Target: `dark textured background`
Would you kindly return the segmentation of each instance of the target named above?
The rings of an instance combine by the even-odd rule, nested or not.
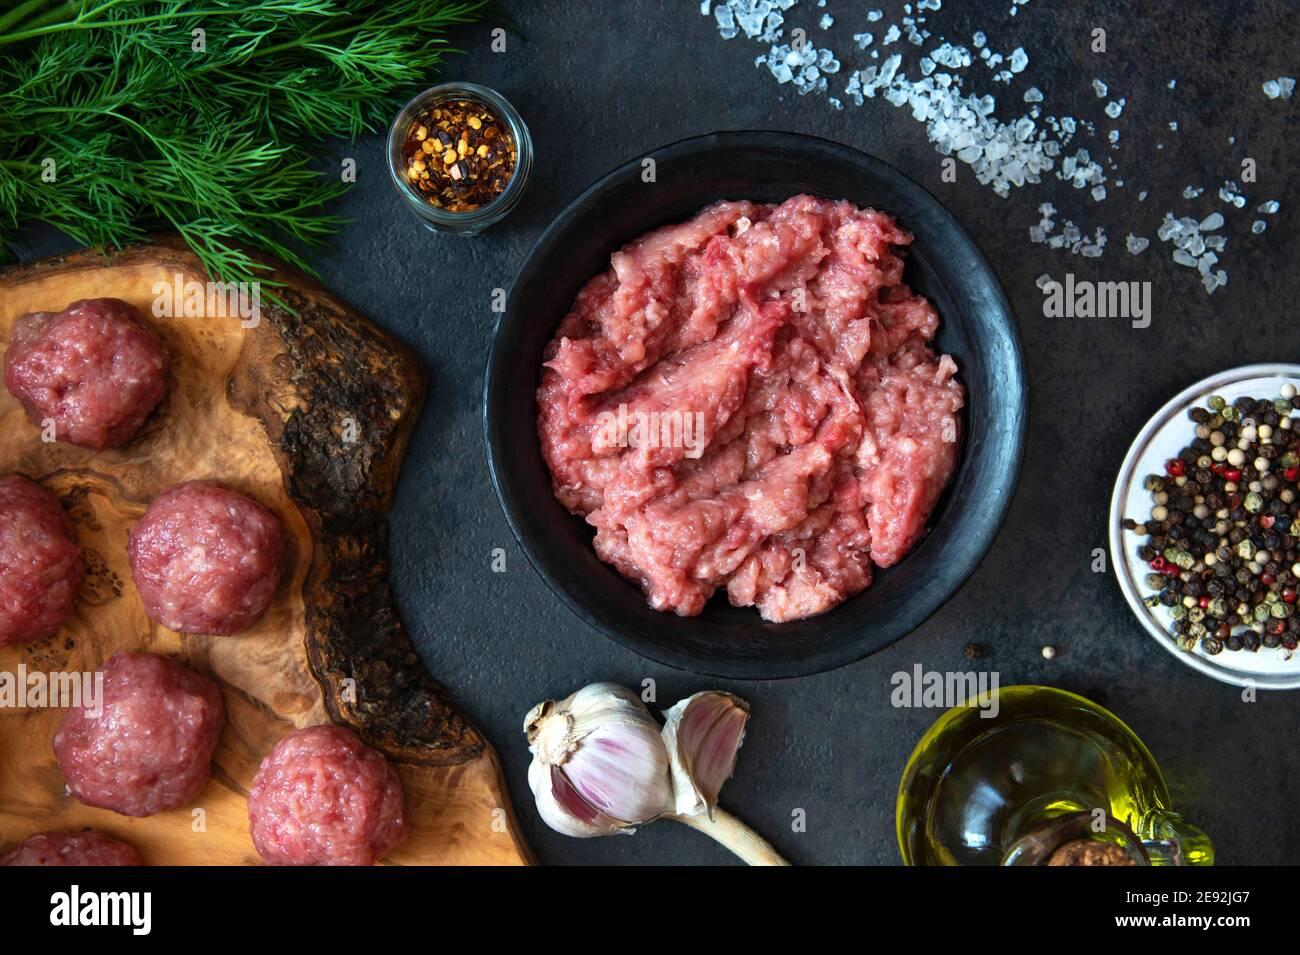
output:
[[[940,159],[911,115],[878,99],[837,112],[820,97],[801,97],[752,64],[764,47],[741,38],[724,42],[693,0],[670,2],[509,3],[527,38],[493,55],[485,26],[456,35],[469,55],[450,60],[443,77],[491,84],[515,102],[533,131],[537,163],[527,196],[510,218],[479,239],[434,236],[404,210],[387,179],[380,136],[346,149],[359,160],[360,182],[338,211],[355,220],[318,263],[327,284],[351,304],[414,344],[432,371],[431,394],[409,453],[392,522],[394,577],[400,605],[425,661],[498,747],[528,839],[547,863],[727,863],[732,857],[700,835],[664,822],[629,838],[571,840],[550,832],[537,818],[525,779],[529,756],[519,727],[531,704],[596,680],[657,681],[663,704],[720,683],[645,662],[584,626],[553,597],[515,545],[488,482],[482,436],[480,383],[493,331],[490,290],[506,286],[531,242],[569,200],[603,172],[666,142],[720,128],[771,128],[818,134],[863,149],[905,170],[944,201],[984,247],[1018,311],[1031,386],[1028,448],[1018,493],[1001,535],[971,582],[925,626],[883,653],[832,673],[788,682],[726,685],[753,702],[749,736],[723,801],[798,864],[898,863],[893,818],[896,785],[909,752],[937,713],[890,707],[890,675],[913,667],[997,670],[1002,684],[1039,682],[1080,692],[1112,708],[1146,741],[1166,772],[1177,808],[1213,836],[1221,864],[1294,862],[1300,855],[1292,792],[1300,712],[1294,692],[1242,703],[1239,690],[1201,676],[1158,647],[1132,619],[1111,576],[1091,573],[1092,550],[1103,546],[1111,482],[1129,442],[1148,415],[1177,390],[1212,371],[1255,361],[1297,360],[1296,188],[1292,180],[1297,100],[1266,100],[1259,83],[1296,69],[1295,2],[1093,4],[1036,0],[1011,19],[1009,2],[947,4],[926,27],[956,43],[982,28],[999,52],[1023,44],[1032,62],[1009,91],[977,62],[970,90],[996,94],[1002,119],[1021,114],[1023,89],[1035,84],[1047,95],[1046,111],[1095,119],[1100,133],[1070,145],[1103,154],[1105,128],[1121,128],[1120,167],[1128,186],[1099,205],[1054,178],[1000,200],[961,164],[956,184],[940,181]],[[1112,319],[1044,319],[1035,277],[1073,270],[1079,278],[1152,281],[1155,316],[1146,331]],[[1218,208],[1227,216],[1229,286],[1210,297],[1153,236],[1164,210],[1201,217]],[[862,62],[849,35],[899,18],[901,3],[829,3],[837,25],[827,34],[812,28],[821,13],[807,0],[789,16],[816,41],[828,35],[845,64],[834,89]],[[1025,232],[1045,200],[1087,230],[1104,224],[1112,243],[1102,259],[1087,260],[1029,244]],[[1246,209],[1234,214],[1214,196],[1248,156],[1259,164]],[[1097,75],[1128,101],[1120,121],[1108,125],[1089,83]],[[1271,197],[1283,205],[1264,237],[1248,235],[1255,205]],[[1122,250],[1127,231],[1152,237],[1152,248],[1137,258]],[[1100,25],[1108,32],[1109,53],[1089,53],[1089,32]],[[506,549],[508,573],[490,572],[491,551]],[[985,645],[985,658],[971,665],[962,650],[970,641]],[[790,831],[794,809],[807,811],[807,832]],[[1199,200],[1180,199],[1188,184],[1208,187]],[[39,238],[33,254],[69,245]],[[886,10],[885,22],[865,24],[870,8]],[[1042,659],[1044,643],[1059,648],[1056,660]]]

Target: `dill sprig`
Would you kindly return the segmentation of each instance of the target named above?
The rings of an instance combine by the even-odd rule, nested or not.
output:
[[[317,169],[320,142],[380,128],[408,95],[431,82],[447,52],[446,29],[484,16],[490,0],[22,0],[0,13],[0,260],[12,257],[19,227],[30,220],[48,223],[83,244],[104,248],[120,247],[161,226],[179,231],[212,275],[224,281],[251,281],[264,268],[240,249],[254,246],[310,272],[301,250],[321,245],[342,223],[326,206],[349,188],[338,171]],[[201,48],[196,50],[195,29],[203,30]]]

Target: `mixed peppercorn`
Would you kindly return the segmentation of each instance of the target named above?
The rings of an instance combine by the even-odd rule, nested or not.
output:
[[[503,193],[514,173],[517,161],[516,143],[508,125],[483,104],[463,99],[438,101],[422,111],[410,125],[403,144],[406,180],[431,204],[451,212],[470,212],[489,204]]]
[[[1298,389],[1287,384],[1276,401],[1242,397],[1230,403],[1211,395],[1206,407],[1194,407],[1188,414],[1196,426],[1195,439],[1165,464],[1164,474],[1146,476],[1145,486],[1153,495],[1152,512],[1146,521],[1124,520],[1124,528],[1148,539],[1136,552],[1149,567],[1147,606],[1165,606],[1172,620],[1171,635],[1183,650],[1199,647],[1212,656],[1227,650],[1257,651],[1262,647],[1294,651],[1300,638],[1300,618],[1295,614],[1300,571],[1300,432],[1291,417]]]

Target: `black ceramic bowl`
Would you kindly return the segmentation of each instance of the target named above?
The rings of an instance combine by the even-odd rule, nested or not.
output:
[[[534,245],[520,268],[496,333],[485,380],[485,428],[491,478],[511,528],[536,570],[574,613],[613,640],[657,662],[705,674],[741,679],[768,679],[816,673],[855,661],[905,636],[939,608],[973,572],[990,546],[1008,508],[1018,475],[1024,441],[1026,390],[1018,335],[1011,308],[991,268],[966,232],[934,197],[912,180],[876,158],[828,141],[786,132],[723,132],[677,142],[654,151],[656,182],[643,182],[643,156],[606,175],[570,204]],[[906,282],[934,303],[942,319],[936,347],[954,356],[967,395],[958,471],[930,519],[928,535],[896,566],[876,573],[872,587],[822,615],[785,624],[764,623],[754,608],[733,608],[720,593],[697,618],[652,611],[640,589],[597,558],[591,545],[592,529],[556,502],[537,438],[535,398],[544,347],[585,281],[608,268],[611,252],[653,227],[686,219],[721,198],[778,202],[804,192],[888,211],[916,237],[906,256]]]

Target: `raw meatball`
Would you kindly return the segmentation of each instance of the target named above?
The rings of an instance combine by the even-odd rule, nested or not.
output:
[[[353,731],[334,725],[321,725],[294,731],[281,741],[262,763],[248,799],[251,835],[259,854],[267,863],[289,865],[371,865],[383,857],[409,833],[401,781],[396,771],[380,753],[365,745]]]
[[[138,866],[142,864],[138,854],[130,845],[92,830],[79,832],[51,832],[35,834],[0,856],[0,866]]]
[[[82,574],[80,549],[73,539],[72,528],[55,495],[23,476],[12,475],[0,479],[0,646],[27,642],[53,634],[72,615],[75,596]]]
[[[76,301],[59,313],[32,312],[17,319],[5,358],[5,386],[21,402],[29,418],[38,425],[46,418],[54,419],[56,439],[97,450],[119,446],[129,441],[170,387],[169,357],[158,335],[144,323],[136,309],[122,300],[107,298]]]
[[[55,755],[69,789],[81,802],[132,816],[145,816],[183,806],[193,800],[209,780],[211,756],[225,719],[221,694],[214,682],[165,657],[148,654],[118,653],[104,665],[102,711],[97,717],[82,707],[70,709],[54,739]]]
[[[156,498],[130,534],[128,552],[134,582],[150,618],[173,631],[196,634],[231,635],[249,628],[264,612],[274,596],[280,577],[284,544],[277,518],[255,501],[211,482],[195,481],[171,487]]]

